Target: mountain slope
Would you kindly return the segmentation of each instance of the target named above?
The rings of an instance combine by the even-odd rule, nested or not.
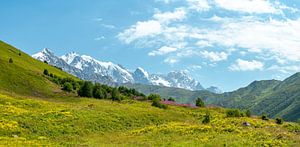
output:
[[[139,67],[133,72],[127,69],[120,65],[115,64],[111,62],[105,62],[99,61],[89,56],[83,55],[80,56],[79,54],[72,52],[67,54],[60,57],[55,56],[50,50],[44,48],[44,50],[31,56],[41,61],[46,61],[50,64],[61,68],[65,71],[78,77],[82,79],[92,81],[99,82],[111,85],[116,85],[120,84],[129,83],[133,84],[135,83],[140,84],[155,85],[180,88],[191,90],[206,90],[199,82],[192,78],[186,73],[182,71],[173,71],[165,75],[159,74],[150,74],[143,69]],[[219,93],[221,91],[217,88],[209,88],[210,91]]]
[[[300,119],[300,73],[296,73],[282,82],[272,89],[274,91],[268,95],[264,97],[263,101],[251,109],[256,110],[260,109],[259,113],[262,114],[260,113],[268,112],[268,114],[275,117],[279,117],[283,116],[285,118],[289,120],[296,121],[299,117]]]
[[[0,60],[1,64],[0,85],[0,146],[197,146],[201,145],[206,146],[224,146],[224,144],[230,146],[300,146],[300,140],[299,136],[300,126],[295,123],[286,122],[281,125],[275,123],[274,120],[266,121],[253,117],[254,118],[246,117],[238,118],[226,116],[226,109],[218,108],[187,108],[169,105],[167,109],[161,109],[154,107],[147,101],[141,102],[130,99],[118,102],[114,102],[109,100],[86,98],[80,98],[74,95],[61,92],[59,87],[48,80],[42,73],[43,69],[48,69],[52,73],[61,77],[76,78],[54,67],[34,59],[14,48],[0,41]],[[210,123],[203,123],[204,118],[207,118],[209,113]],[[13,63],[9,63],[9,58],[13,58]],[[246,121],[251,126],[243,126]]]
[[[249,109],[258,115],[266,114],[273,118],[278,117],[282,117],[287,120],[294,121],[300,118],[300,73],[296,73],[283,81],[271,80],[260,81],[256,81],[244,88],[239,89],[233,92],[223,94],[213,99],[217,99],[219,100],[212,103],[225,107],[229,107],[245,109]]]
[[[32,55],[32,57],[39,60],[43,62],[45,61],[51,65],[57,66],[68,73],[69,73],[81,79],[85,80],[98,82],[109,85],[115,85],[114,81],[111,77],[102,75],[97,73],[92,72],[88,69],[86,69],[86,71],[81,70],[79,66],[83,66],[78,63],[75,67],[70,65],[73,62],[80,60],[78,54],[74,53],[70,53],[60,58],[54,55],[54,53],[48,49],[44,49],[44,50],[36,54]],[[78,67],[78,68],[76,67],[77,65]]]
[[[0,129],[0,135],[1,137],[0,146],[222,146],[225,144],[229,146],[300,146],[300,141],[299,134],[300,126],[294,123],[290,123],[286,122],[282,125],[278,125],[272,120],[268,121],[264,121],[258,118],[251,118],[245,117],[241,118],[227,117],[224,109],[216,108],[205,108],[193,109],[175,106],[171,106],[166,110],[153,107],[148,102],[127,101],[119,103],[103,100],[89,99],[83,98],[81,99],[68,97],[58,98],[54,101],[48,101],[36,98],[32,99],[21,97],[12,97],[0,94]],[[211,121],[207,125],[201,122],[208,111],[211,115]],[[245,121],[251,125],[247,127],[242,125]]]
[[[46,64],[34,59],[30,56],[23,52],[1,41],[0,42],[0,90],[11,93],[15,93],[23,95],[38,96],[50,96],[60,91],[60,87],[46,79],[43,75],[44,68],[47,69],[52,73],[58,76],[63,77],[70,77],[76,79],[75,77],[68,74],[52,66]],[[9,63],[10,58],[12,59],[13,63]]]
[[[126,86],[137,89],[137,90],[146,94],[155,93],[162,95],[164,98],[173,97],[180,103],[195,103],[196,98],[200,97],[209,105],[215,105],[228,108],[232,108],[247,109],[251,110],[254,114],[259,115],[266,114],[273,118],[280,117],[290,121],[295,121],[300,118],[300,73],[298,73],[283,81],[273,80],[269,80],[255,81],[245,87],[232,92],[228,92],[220,94],[216,94],[208,91],[193,91],[175,88],[166,87],[160,86],[151,86],[136,84],[127,84]]]

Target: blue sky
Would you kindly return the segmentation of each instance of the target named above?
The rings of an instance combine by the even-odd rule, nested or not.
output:
[[[217,86],[226,91],[233,90],[246,85],[255,80],[270,79],[283,79],[300,70],[300,2],[296,0],[213,0],[109,0],[45,0],[41,1],[35,0],[1,0],[0,11],[0,39],[17,47],[30,54],[36,53],[44,48],[49,48],[59,56],[72,51],[92,56],[100,61],[112,61],[132,70],[141,67],[151,73],[165,73],[175,70],[184,70],[207,87],[212,85]]]

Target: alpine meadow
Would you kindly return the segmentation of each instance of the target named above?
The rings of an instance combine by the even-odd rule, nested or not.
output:
[[[108,1],[52,0],[37,1],[33,0],[2,0],[0,7],[0,103],[0,147],[47,146],[130,146],[211,147],[232,146],[236,147],[253,146],[288,146],[295,147],[300,146],[300,6],[299,1],[265,0],[151,0],[147,1],[131,0],[122,1],[112,0]]]

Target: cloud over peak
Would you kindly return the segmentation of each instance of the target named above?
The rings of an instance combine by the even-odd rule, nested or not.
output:
[[[234,64],[233,64],[228,68],[232,71],[247,71],[262,70],[264,66],[264,64],[262,62],[254,60],[250,61],[239,59],[237,59]]]

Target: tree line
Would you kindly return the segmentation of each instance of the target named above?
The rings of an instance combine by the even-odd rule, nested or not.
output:
[[[105,85],[88,81],[79,80],[75,80],[72,78],[66,77],[68,78],[62,78],[52,73],[50,73],[46,68],[43,73],[46,76],[53,82],[61,86],[64,91],[77,93],[79,97],[84,97],[100,99],[110,99],[114,101],[119,101],[127,99],[147,99],[147,98],[144,94],[139,92],[134,89],[128,88],[123,86],[119,87],[112,87]]]

